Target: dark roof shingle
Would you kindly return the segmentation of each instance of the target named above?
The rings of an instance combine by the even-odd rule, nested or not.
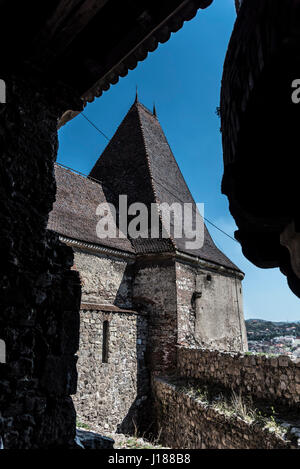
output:
[[[184,202],[192,204],[194,216],[197,209],[195,202],[189,190],[176,161],[157,118],[146,108],[137,100],[130,109],[111,140],[91,171],[90,176],[101,181],[110,188],[113,204],[118,205],[119,194],[128,194],[128,204],[141,201],[149,207],[152,202],[158,204],[164,202],[170,205],[177,201],[181,206]],[[137,253],[172,251],[176,248],[180,251],[235,270],[239,270],[215,245],[204,223],[204,243],[201,249],[190,249],[186,247],[189,240],[186,236],[174,239],[164,239],[160,238],[154,239],[130,239],[134,249]]]
[[[57,188],[56,200],[54,204],[53,209],[49,216],[48,229],[52,230],[63,236],[74,239],[107,247],[129,252],[134,252],[130,241],[126,238],[112,238],[98,239],[96,231],[96,226],[100,218],[96,214],[96,208],[101,203],[108,203],[102,186],[91,180],[59,166],[55,164],[55,172]]]

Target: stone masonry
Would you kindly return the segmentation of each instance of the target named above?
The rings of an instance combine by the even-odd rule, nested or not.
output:
[[[148,403],[149,391],[149,379],[145,361],[145,356],[147,333],[147,316],[138,313],[118,309],[101,311],[101,306],[94,305],[82,305],[81,313],[80,346],[78,363],[79,379],[77,393],[74,397],[78,420],[87,424],[94,424],[101,431],[119,431],[125,433],[132,433],[136,428],[141,428],[141,418],[145,416],[145,409]],[[107,362],[103,363],[103,327],[104,321],[108,321],[107,356]]]
[[[6,343],[6,363],[0,363],[0,439],[6,449],[44,448],[73,446],[75,434],[75,411],[70,395],[76,392],[77,375],[75,354],[78,348],[79,330],[80,285],[78,273],[70,270],[73,263],[73,251],[61,243],[55,233],[46,230],[48,216],[55,198],[56,187],[53,168],[57,150],[57,119],[70,104],[80,110],[80,104],[69,90],[30,70],[23,70],[18,73],[2,76],[6,83],[7,103],[1,106],[0,119],[0,191],[2,203],[0,210],[0,255],[1,259],[0,278],[1,295],[0,302],[0,337]]]
[[[177,346],[177,369],[175,373],[152,377],[152,386],[156,424],[156,429],[162,444],[175,448],[200,449],[264,449],[299,448],[300,442],[299,414],[300,398],[300,362],[284,356],[269,357],[265,356],[223,352],[216,350],[189,348]],[[230,396],[238,400],[239,404],[231,404],[231,410],[223,406],[219,407],[220,399],[226,400]],[[214,401],[207,395],[203,394],[203,389],[209,389],[214,397]]]
[[[187,346],[210,348],[226,351],[247,351],[247,339],[243,313],[243,305],[241,275],[233,271],[225,273],[210,269],[206,269],[186,263],[177,261],[176,268],[177,301],[178,321],[178,343]]]
[[[244,274],[215,245],[205,225],[203,245],[196,248],[193,242],[191,250],[186,236],[173,237],[167,230],[162,230],[163,217],[159,218],[159,229],[154,237],[149,236],[151,231],[148,224],[148,232],[136,237],[121,222],[118,216],[112,219],[113,236],[102,238],[97,231],[103,221],[98,209],[100,204],[112,203],[120,213],[120,195],[126,195],[127,204],[142,202],[149,208],[165,202],[171,208],[179,196],[181,204],[188,203],[196,214],[196,204],[181,173],[155,113],[147,109],[136,99],[87,178],[57,165],[55,171],[57,182],[57,198],[49,220],[49,228],[59,234],[61,241],[72,247],[74,255],[73,270],[79,273],[82,289],[80,348],[78,364],[79,386],[74,400],[79,420],[97,427],[101,431],[107,430],[128,432],[154,430],[156,425],[153,409],[153,397],[149,377],[177,371],[177,345],[213,347],[222,350],[247,351],[247,343],[244,323],[241,284]],[[125,223],[134,221],[130,215]]]
[[[174,261],[159,262],[143,263],[137,266],[133,289],[133,299],[135,306],[148,313],[149,317],[148,329],[147,362],[151,372],[158,373],[176,368],[177,317],[176,292]]]
[[[128,309],[132,309],[133,260],[125,259],[111,255],[99,254],[95,252],[90,252],[86,249],[74,248],[74,269],[79,270],[82,288],[82,303],[114,304],[122,308]]]
[[[179,376],[200,379],[201,381],[213,383],[221,385],[227,388],[273,402],[279,401],[280,403],[299,408],[300,404],[300,361],[297,359],[294,361],[285,356],[268,357],[266,356],[225,353],[215,350],[188,349],[178,346],[177,363]]]
[[[153,378],[153,390],[155,397],[155,409],[161,444],[177,449],[284,449],[297,448],[297,441],[285,440],[279,435],[264,428],[247,422],[238,417],[229,417],[221,412],[200,402],[181,390],[174,384],[172,379],[157,377]]]

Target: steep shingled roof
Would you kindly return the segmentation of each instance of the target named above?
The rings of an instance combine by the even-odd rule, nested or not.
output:
[[[117,205],[119,194],[128,194],[128,205],[137,202],[142,202],[148,206],[152,203],[160,203],[165,202],[170,205],[175,202],[192,204],[194,213],[196,212],[196,205],[179,168],[161,127],[156,117],[146,108],[136,100],[125,117],[111,140],[91,171],[90,176],[101,181],[106,186],[110,188],[110,193],[108,197],[113,197],[110,201]],[[134,250],[138,253],[169,251],[177,250],[235,270],[239,270],[215,245],[205,225],[204,230],[204,246],[200,249],[187,249],[186,244],[187,238],[183,237],[179,239],[131,239]]]
[[[99,239],[96,233],[96,226],[99,218],[96,214],[96,208],[101,203],[106,203],[107,199],[103,188],[100,184],[57,165],[55,165],[55,174],[57,187],[56,200],[54,204],[53,209],[49,216],[48,229],[52,230],[63,236],[77,240],[129,252],[134,252],[130,242],[127,238]]]

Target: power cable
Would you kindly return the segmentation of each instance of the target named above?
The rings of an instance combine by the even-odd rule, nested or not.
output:
[[[83,173],[70,167],[65,165],[61,163],[56,162],[56,164],[67,169],[79,174],[80,175],[92,180],[93,181],[101,184],[103,183],[99,180]],[[225,235],[235,242],[239,244],[238,241],[226,232],[220,228],[215,224],[205,217],[204,216],[204,220],[208,223],[211,224],[214,228],[218,230]],[[177,198],[178,197],[175,197],[179,200],[181,200]]]

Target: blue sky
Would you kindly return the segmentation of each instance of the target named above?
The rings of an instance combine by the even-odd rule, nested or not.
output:
[[[134,100],[136,84],[138,88],[140,101],[151,109],[155,100],[158,117],[183,174],[196,201],[205,204],[205,216],[232,236],[236,228],[234,221],[229,212],[227,198],[221,194],[221,181],[223,169],[220,122],[215,112],[219,102],[222,68],[228,43],[235,18],[234,0],[215,0],[211,7],[204,11],[200,10],[193,20],[184,24],[183,28],[171,37],[167,43],[162,44],[132,71],[102,96],[87,106],[84,112],[105,134],[111,137]],[[285,277],[276,269],[266,270],[258,269],[244,257],[238,244],[208,225],[209,230],[216,244],[246,274],[243,284],[245,317],[275,320],[300,320],[299,301],[288,288]],[[108,142],[80,115],[59,131],[59,148],[58,161],[84,173],[88,174]]]

